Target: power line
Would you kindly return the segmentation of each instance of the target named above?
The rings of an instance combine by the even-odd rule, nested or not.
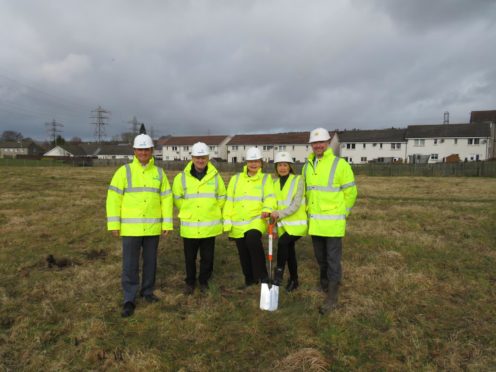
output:
[[[105,130],[105,126],[108,125],[108,120],[110,115],[110,111],[105,110],[99,105],[98,108],[92,111],[93,115],[89,118],[96,120],[90,124],[95,125],[95,130],[94,135],[97,141],[97,143],[101,143],[106,136]]]
[[[54,118],[51,122],[49,122],[45,123],[45,125],[49,134],[49,135],[53,140],[54,145],[56,145],[57,135],[57,133],[61,133],[63,131],[59,128],[62,128],[64,125],[61,123],[56,122]]]

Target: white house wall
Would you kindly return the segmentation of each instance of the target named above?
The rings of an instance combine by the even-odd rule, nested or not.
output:
[[[437,139],[429,138],[423,139],[408,139],[407,148],[408,146],[408,155],[430,155],[428,163],[434,163],[443,162],[443,159],[450,155],[457,154],[461,161],[468,161],[487,160],[489,157],[489,138],[470,138],[472,144],[469,144],[469,138],[439,138]],[[479,144],[474,144],[474,139],[478,140]],[[419,140],[423,140],[423,145],[419,145]]]
[[[375,143],[365,142],[344,142],[340,144],[340,156],[347,159],[349,163],[356,164],[363,164],[381,158],[389,158],[400,159],[404,162],[407,157],[407,142],[379,142]]]

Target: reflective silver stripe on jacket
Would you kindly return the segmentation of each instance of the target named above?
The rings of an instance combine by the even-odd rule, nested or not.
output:
[[[132,177],[131,173],[130,164],[128,163],[126,164],[125,165],[126,170],[127,186],[128,188],[132,188]]]
[[[182,226],[193,227],[206,227],[220,225],[222,224],[222,220],[216,220],[212,221],[208,221],[204,222],[200,221],[196,222],[189,222],[181,221],[180,225]]]
[[[346,184],[341,185],[341,189],[345,189],[356,185],[355,182],[351,182]]]
[[[216,196],[216,194],[214,193],[198,193],[196,194],[188,194],[184,196],[184,199],[204,198],[215,198]]]
[[[235,226],[240,226],[247,225],[254,221],[258,219],[261,219],[261,216],[257,216],[250,219],[251,220],[243,221],[232,221],[232,225]]]
[[[307,220],[294,220],[292,221],[280,221],[276,224],[279,226],[303,226],[307,225]]]
[[[166,190],[160,193],[161,196],[165,196],[172,193],[172,190]]]
[[[124,191],[126,193],[147,192],[149,192],[160,193],[160,189],[156,188],[148,187],[134,187],[132,188],[125,188]]]
[[[137,224],[144,223],[159,223],[163,222],[163,219],[161,218],[121,218],[121,223]]]
[[[114,217],[107,217],[107,222],[120,222],[121,218],[117,216],[112,216]]]
[[[108,187],[108,190],[111,190],[117,192],[119,194],[123,195],[124,193],[124,191],[116,187],[111,185],[111,186]]]
[[[344,220],[346,219],[346,215],[332,215],[314,214],[309,214],[309,219],[320,220]]]
[[[241,201],[245,200],[258,201],[262,202],[262,198],[261,197],[253,196],[242,196],[238,197],[232,198],[232,201]]]

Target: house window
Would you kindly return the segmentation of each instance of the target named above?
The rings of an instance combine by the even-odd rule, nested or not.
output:
[[[480,139],[478,138],[474,138],[474,144],[479,144],[480,143]]]
[[[377,143],[373,143],[373,147],[376,147],[377,145]]]
[[[401,147],[401,143],[391,143],[391,149],[400,149]]]
[[[424,147],[425,145],[425,139],[415,139],[414,142],[414,146],[419,147]]]
[[[295,150],[295,145],[293,145],[292,148],[292,150]]]
[[[183,150],[186,151],[190,150],[189,149],[189,146],[183,146]]]
[[[213,151],[214,151],[214,146],[209,146],[210,150]]]
[[[434,160],[438,160],[438,154],[431,154],[431,159]]]
[[[381,142],[380,144],[380,149],[384,148],[383,147],[383,144]]]
[[[178,149],[178,147],[176,146],[172,146],[172,150],[175,151],[179,150]]]
[[[367,157],[361,157],[361,162],[366,162],[367,161]]]
[[[454,143],[456,146],[457,143],[457,139],[454,139]]]
[[[475,145],[480,143],[480,139],[478,138],[469,138],[468,140],[468,144],[471,145]]]
[[[440,139],[439,143],[440,141],[440,143],[444,143],[444,139]]]
[[[347,145],[346,143],[346,148],[349,149],[355,149],[355,143],[348,143]]]
[[[366,148],[366,144],[364,142],[363,147],[364,150]]]
[[[434,145],[437,145],[438,143],[438,139],[434,139],[433,142],[434,140]]]
[[[236,145],[231,147],[233,151],[234,150],[238,150],[238,146]]]
[[[286,145],[280,145],[279,148],[281,150],[286,150]]]

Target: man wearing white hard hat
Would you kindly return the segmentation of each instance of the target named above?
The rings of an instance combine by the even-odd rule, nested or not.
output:
[[[209,160],[209,148],[204,142],[197,142],[192,147],[192,159],[186,166],[183,171],[177,174],[173,183],[173,189],[174,203],[179,212],[178,217],[180,221],[180,234],[183,239],[185,264],[186,268],[185,288],[184,293],[188,295],[193,294],[196,284],[196,260],[199,250],[200,254],[200,263],[198,280],[202,294],[208,289],[208,282],[212,275],[214,259],[215,237],[222,234],[223,230],[222,213],[222,208],[225,202],[226,189],[222,178],[216,168]]]
[[[136,306],[136,298],[138,294],[151,304],[160,300],[153,292],[155,284],[158,245],[160,235],[166,236],[172,228],[172,192],[167,178],[162,168],[155,166],[152,155],[153,149],[153,142],[150,136],[143,133],[134,138],[134,157],[132,163],[125,164],[116,171],[108,189],[106,206],[107,214],[107,228],[116,237],[122,237],[123,258],[121,282],[124,295],[123,309],[121,315],[127,317],[132,315]],[[140,253],[143,259],[141,286],[139,282],[139,271]]]
[[[350,165],[344,160],[334,155],[333,150],[329,147],[330,139],[329,132],[323,128],[318,128],[311,131],[309,141],[312,147],[313,152],[308,158],[302,172],[306,186],[306,196],[309,225],[309,235],[311,235],[315,256],[320,268],[320,282],[322,289],[328,294],[319,311],[324,314],[336,308],[338,300],[338,291],[342,276],[341,262],[342,252],[342,239],[345,235],[346,225],[346,220],[355,202],[357,195],[357,189],[355,184],[354,175]]]
[[[246,163],[242,172],[231,177],[228,187],[226,203],[223,210],[224,230],[228,232],[231,239],[235,240],[245,281],[243,288],[262,282],[268,282],[268,275],[261,235],[267,232],[267,223],[266,219],[275,208],[276,203],[271,176],[262,172],[262,155],[260,149],[256,147],[250,147],[246,153]]]

